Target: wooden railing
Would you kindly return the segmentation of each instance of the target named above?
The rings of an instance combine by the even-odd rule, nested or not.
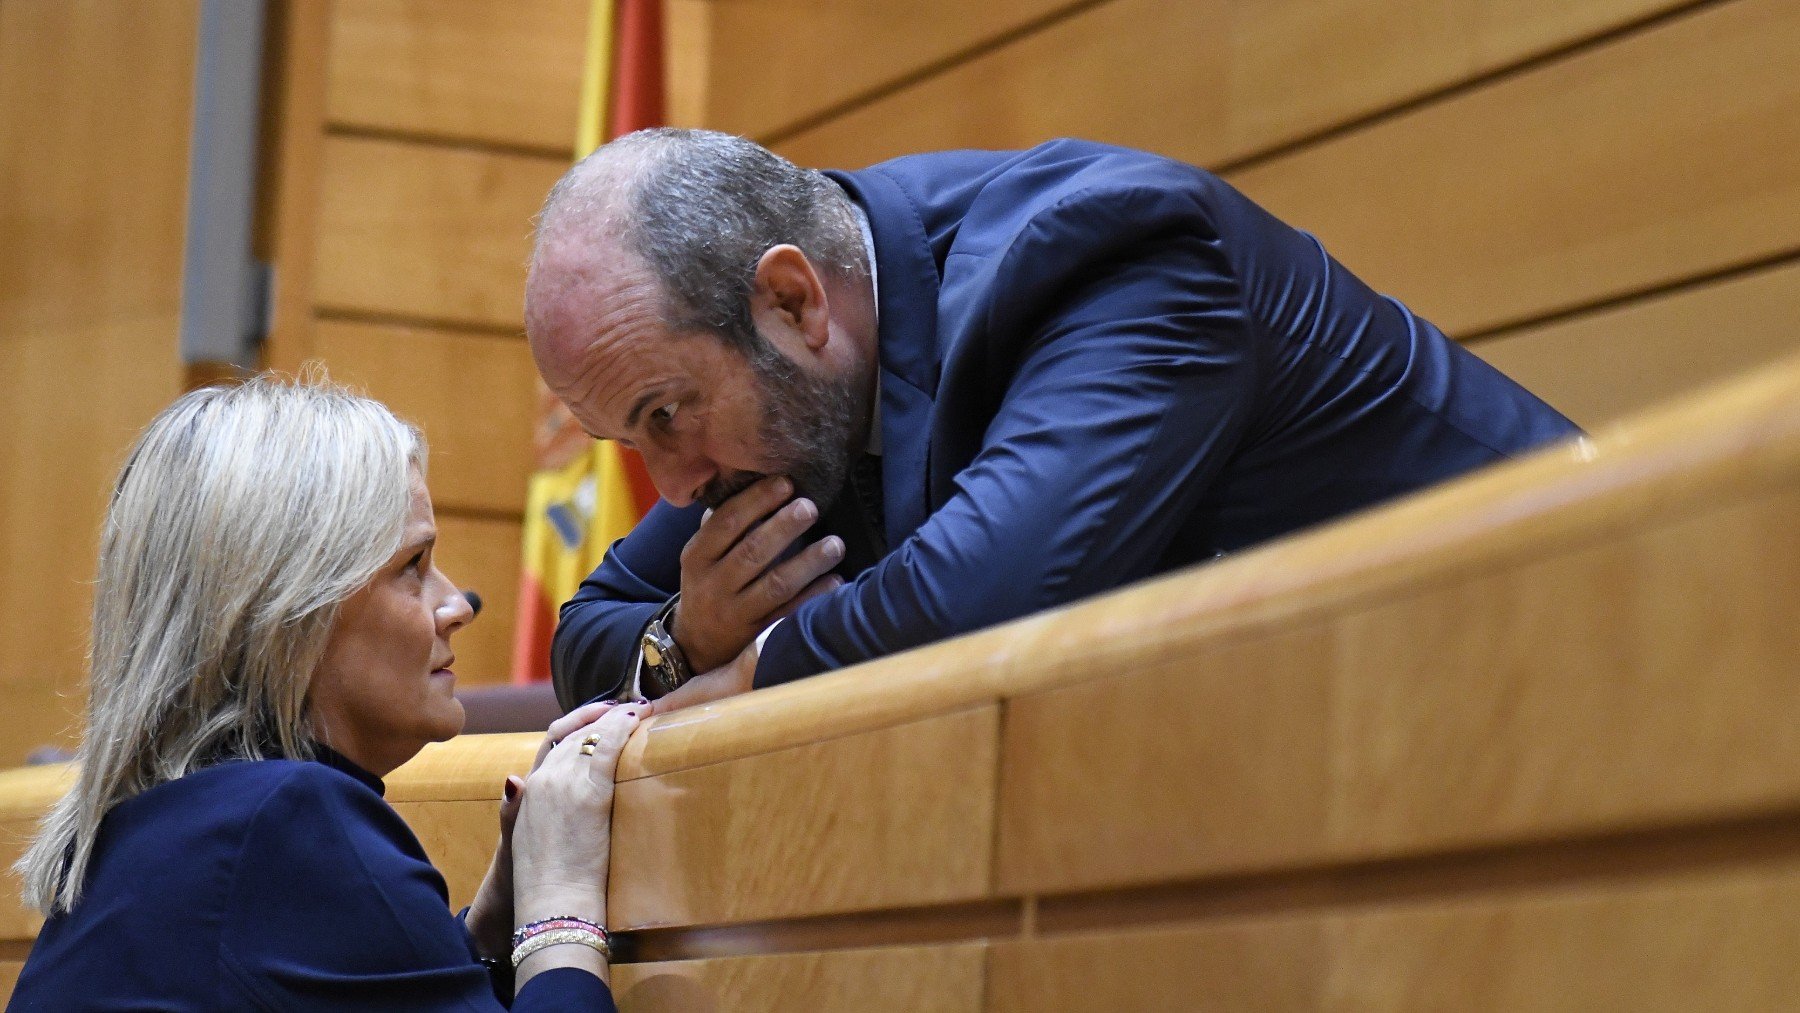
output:
[[[0,771],[0,864],[0,874],[5,876],[6,888],[0,892],[0,994],[9,998],[21,968],[42,921],[35,911],[24,908],[20,900],[18,880],[11,875],[10,865],[19,858],[35,830],[38,819],[71,784],[73,771],[67,764]]]
[[[1189,1008],[1773,1008],[1800,996],[1791,943],[1800,894],[1800,360],[1640,421],[1267,548],[944,645],[655,721],[624,757],[616,814],[611,921],[636,939],[638,961],[616,971],[626,1008],[1114,1010]]]
[[[620,761],[609,918],[623,945],[613,977],[625,1010],[1623,1009],[1785,1008],[1800,991],[1800,588],[1800,359],[1630,423],[1255,551],[941,645],[653,720]],[[534,736],[474,736],[432,748],[390,778],[390,795],[465,902],[488,857],[500,779],[528,764]],[[67,776],[53,770],[0,774],[0,827],[16,832]],[[11,908],[0,914],[8,960],[21,959],[34,925]]]

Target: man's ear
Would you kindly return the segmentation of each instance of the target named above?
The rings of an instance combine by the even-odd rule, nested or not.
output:
[[[770,336],[793,334],[814,352],[822,349],[829,340],[829,309],[825,290],[819,275],[803,252],[792,244],[782,244],[767,250],[757,262],[750,302],[752,319],[764,334]]]

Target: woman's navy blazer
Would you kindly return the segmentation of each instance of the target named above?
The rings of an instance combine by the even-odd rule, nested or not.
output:
[[[326,749],[317,761],[224,762],[151,789],[118,805],[104,818],[81,898],[71,912],[48,919],[33,948],[7,1009],[17,1011],[121,1010],[409,1011],[498,1010],[504,1007],[464,925],[448,909],[446,885],[409,828],[383,798],[383,782]],[[615,1010],[605,983],[586,971],[563,968],[532,978],[510,1007],[515,1010]]]

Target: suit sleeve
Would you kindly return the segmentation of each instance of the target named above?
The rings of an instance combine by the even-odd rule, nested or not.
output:
[[[939,390],[939,411],[995,395],[1000,399],[970,464],[955,476],[954,493],[912,536],[850,585],[806,604],[772,632],[759,659],[756,685],[772,685],[967,632],[1117,587],[1151,574],[1247,430],[1263,370],[1238,286],[1218,239],[1198,209],[1159,189],[1064,203],[1031,224],[990,262],[958,265],[961,270],[992,271],[992,287],[1007,297],[987,310],[998,363],[980,372],[1002,395],[978,389]]]
[[[639,637],[656,610],[680,589],[679,554],[697,529],[704,508],[698,505],[679,509],[661,500],[632,531],[611,545],[600,566],[584,581],[574,596],[561,608],[551,650],[551,670],[559,702],[566,712],[593,698],[617,696],[630,682],[639,657]]]
[[[232,1007],[276,1011],[497,1011],[505,1008],[495,997],[487,971],[478,963],[466,928],[448,911],[445,884],[399,816],[371,790],[320,765],[302,764],[265,801],[252,823],[236,870],[221,943],[221,986]],[[583,970],[558,968],[535,976],[512,1002],[514,1011],[615,1009],[604,982]]]

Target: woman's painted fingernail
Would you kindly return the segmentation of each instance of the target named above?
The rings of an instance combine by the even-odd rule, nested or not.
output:
[[[514,800],[518,794],[518,790],[513,780],[509,777],[504,783],[504,788],[503,788],[505,800],[509,802]]]

